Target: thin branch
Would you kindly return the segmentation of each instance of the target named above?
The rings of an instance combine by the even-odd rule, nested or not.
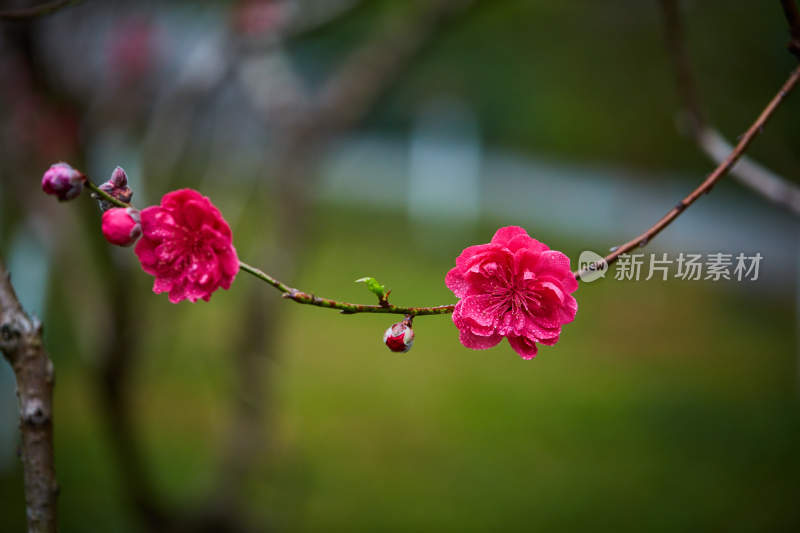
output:
[[[639,236],[618,247],[602,260],[609,265],[621,255],[635,248],[644,246],[656,236],[702,195],[708,193],[713,187],[740,159],[752,141],[762,130],[768,120],[783,100],[795,86],[800,78],[800,67],[797,67],[779,91],[741,138],[736,147],[698,187],[682,200],[654,225]],[[384,301],[377,305],[358,304],[320,297],[291,287],[260,270],[240,261],[240,269],[267,283],[283,293],[283,297],[302,304],[341,310],[344,314],[366,313],[399,314],[413,316],[448,314],[453,312],[455,305],[446,305],[422,307],[411,307],[397,306]],[[579,278],[590,269],[600,267],[600,263],[595,263],[582,270],[574,271],[574,277]],[[105,194],[119,206],[129,206]],[[90,188],[96,192],[105,193],[92,184]]]
[[[448,314],[453,312],[455,305],[446,305],[426,307],[403,307],[390,304],[380,305],[354,304],[316,296],[290,287],[262,271],[243,262],[240,262],[240,269],[269,284],[283,293],[284,298],[293,300],[298,303],[340,310],[344,314],[369,313],[398,314],[414,316]]]
[[[768,120],[784,99],[797,84],[800,79],[800,67],[797,67],[754,122],[741,138],[735,148],[725,159],[700,185],[674,207],[655,224],[650,228],[640,235],[620,246],[602,260],[589,265],[584,269],[574,272],[575,277],[579,279],[581,275],[592,269],[596,269],[602,266],[603,262],[609,265],[615,261],[619,256],[639,247],[645,246],[701,196],[711,191],[714,185],[730,170],[743,154],[753,140],[762,130]]]
[[[85,186],[92,191],[94,195],[101,197],[105,201],[122,208],[132,207],[132,205],[124,202],[114,197],[94,184],[90,179],[86,179]]]
[[[789,28],[791,39],[786,48],[800,60],[800,14],[795,0],[781,0],[781,3]]]
[[[21,9],[0,11],[0,19],[13,20],[20,20],[33,18],[47,15],[71,4],[77,4],[83,0],[55,0],[40,5]]]
[[[603,259],[604,263],[610,265],[620,256],[635,248],[645,246],[701,196],[711,191],[713,187],[736,163],[742,156],[753,140],[762,130],[768,120],[784,99],[800,80],[800,66],[794,70],[781,88],[742,137],[734,149],[701,184],[674,207],[653,226],[637,237],[618,247]],[[401,314],[415,316],[452,313],[455,305],[447,305],[428,307],[402,307],[389,304],[381,305],[368,305],[343,302],[306,293],[293,288],[258,269],[240,261],[240,269],[264,281],[283,293],[283,297],[304,304],[341,310],[344,314],[367,313],[382,313]],[[578,279],[591,269],[603,265],[599,262],[574,272],[574,276]]]
[[[800,188],[744,154],[739,161],[730,171],[732,176],[742,183],[777,205],[783,207],[800,216]],[[715,163],[720,164],[734,148],[716,129],[704,127],[697,133],[696,140],[699,146]]]
[[[733,148],[720,132],[707,123],[703,114],[697,89],[685,43],[685,33],[677,0],[660,0],[664,18],[665,36],[674,67],[678,91],[683,108],[684,125],[688,134],[702,151],[717,165],[721,164]],[[731,169],[731,175],[738,181],[768,200],[800,216],[800,188],[746,156],[742,156],[741,161]],[[790,0],[783,5],[790,5],[796,16],[797,12],[794,0]],[[787,19],[792,20],[792,16],[787,10]],[[792,34],[797,31],[800,36],[800,25]]]
[[[41,322],[24,311],[11,284],[9,274],[0,257],[0,349],[13,369],[16,378],[20,415],[20,431],[22,439],[21,456],[23,465],[28,533],[52,533],[57,531],[57,499],[59,488],[56,480],[54,464],[52,411],[52,395],[54,380],[53,365],[43,347]]]
[[[677,82],[677,88],[683,104],[689,122],[688,126],[691,134],[695,134],[704,122],[695,81],[685,43],[685,38],[678,0],[660,0],[664,19],[665,37],[675,71]]]

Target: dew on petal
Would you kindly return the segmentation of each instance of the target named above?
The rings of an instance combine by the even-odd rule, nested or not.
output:
[[[484,349],[495,345],[504,337],[508,338],[510,345],[523,359],[532,359],[538,351],[537,344],[553,345],[558,341],[562,326],[574,319],[578,305],[571,293],[577,289],[577,282],[572,274],[568,257],[533,238],[521,227],[509,226],[497,230],[490,243],[468,247],[456,258],[456,266],[449,271],[445,279],[446,286],[460,299],[454,310],[453,320],[460,333],[460,340],[465,347],[476,349]]]
[[[148,207],[141,212],[143,233],[136,245],[135,251],[145,272],[155,276],[153,289],[155,293],[168,292],[170,302],[209,300],[213,292],[220,288],[228,289],[238,272],[238,258],[232,242],[232,234],[229,226],[219,211],[208,199],[192,189],[182,189],[164,195],[159,206]]]

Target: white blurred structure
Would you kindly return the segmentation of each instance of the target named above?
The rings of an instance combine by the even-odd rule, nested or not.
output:
[[[438,222],[453,222],[461,225],[476,222],[480,214],[481,146],[476,118],[469,108],[451,100],[437,100],[424,107],[420,113],[412,135],[409,151],[408,212],[411,219],[419,223]]]
[[[672,174],[644,175],[644,171],[601,165],[581,165],[499,150],[485,150],[479,157],[467,150],[441,148],[441,155],[425,155],[431,162],[413,162],[420,154],[437,154],[437,148],[410,148],[403,140],[370,136],[351,139],[340,144],[321,165],[320,199],[338,204],[405,210],[415,220],[436,220],[437,224],[418,225],[414,238],[419,239],[431,232],[439,234],[446,228],[463,225],[465,212],[472,221],[479,215],[500,225],[522,225],[534,234],[558,234],[574,241],[594,243],[591,250],[604,256],[610,247],[625,242],[653,224],[693,187],[692,180]],[[681,251],[698,253],[731,252],[763,255],[761,283],[752,286],[754,290],[766,289],[785,297],[797,278],[798,222],[789,214],[753,196],[734,182],[723,180],[710,195],[702,198],[642,252]],[[465,164],[453,161],[459,153],[466,158]],[[737,289],[752,287],[746,284],[736,284]],[[411,183],[413,190],[406,193],[406,183]],[[416,134],[410,145],[421,142]],[[702,176],[692,176],[698,183]],[[407,196],[409,205],[401,203]]]

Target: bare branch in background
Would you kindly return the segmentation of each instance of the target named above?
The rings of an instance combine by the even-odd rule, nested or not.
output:
[[[372,39],[361,45],[325,83],[314,100],[303,108],[291,113],[296,123],[291,132],[287,150],[290,156],[298,149],[306,150],[308,146],[329,139],[358,122],[371,110],[375,102],[406,68],[411,61],[443,26],[478,2],[470,0],[432,0],[390,28],[382,28]]]
[[[373,37],[356,49],[344,63],[323,85],[316,97],[288,113],[283,135],[283,144],[278,154],[274,172],[278,188],[286,198],[281,204],[284,220],[279,222],[279,228],[291,228],[294,233],[301,235],[305,233],[303,217],[298,217],[292,207],[307,201],[309,184],[308,175],[321,150],[333,139],[359,122],[371,110],[375,103],[408,67],[417,54],[449,23],[453,23],[458,14],[465,13],[480,2],[476,0],[430,0],[390,28],[380,28]],[[284,243],[291,247],[295,240]]]
[[[742,136],[734,149],[698,187],[677,204],[655,224],[640,235],[616,248],[600,262],[596,262],[574,273],[576,278],[580,278],[584,273],[602,266],[602,262],[610,264],[617,260],[619,256],[639,247],[645,246],[664,229],[676,219],[687,208],[703,195],[708,193],[718,181],[728,173],[742,156],[753,140],[762,130],[766,123],[784,99],[794,88],[800,80],[800,67],[797,67],[754,122]]]
[[[290,110],[282,123],[280,136],[284,141],[277,154],[273,174],[278,184],[271,194],[276,198],[278,247],[283,251],[280,268],[284,272],[293,272],[300,259],[308,233],[304,224],[314,195],[309,193],[312,170],[322,150],[339,135],[357,125],[368,113],[376,102],[407,70],[415,56],[440,33],[446,23],[453,22],[454,16],[476,2],[460,0],[437,0],[429,2],[391,27],[376,29],[375,35],[359,46],[329,79],[311,101],[300,101],[297,108]],[[265,363],[274,360],[281,316],[275,311],[280,302],[266,297],[261,291],[252,291],[247,303],[247,322],[235,359],[237,380],[240,393],[236,410],[231,419],[230,438],[223,453],[217,493],[226,494],[226,504],[232,509],[237,503],[248,471],[263,447]]]
[[[665,35],[674,66],[678,91],[683,108],[683,116],[687,133],[704,153],[716,164],[721,164],[734,148],[718,130],[707,124],[700,104],[696,85],[685,44],[685,35],[678,0],[661,0],[665,27]],[[766,168],[747,156],[742,156],[741,160],[731,169],[730,174],[738,181],[768,200],[800,216],[800,187]],[[800,25],[794,26],[790,21],[798,19],[795,0],[782,0],[783,5],[790,23],[793,42],[800,43],[794,35],[800,35]]]
[[[743,156],[737,164],[731,169],[731,175],[741,183],[748,186],[772,202],[786,208],[796,214],[800,215],[800,188],[747,156]],[[715,128],[704,128],[698,133],[697,141],[705,153],[716,163],[721,163],[734,148]]]
[[[100,242],[99,262],[103,269],[103,275],[97,278],[105,281],[102,292],[107,298],[107,310],[108,322],[99,352],[98,372],[96,376],[98,391],[98,403],[106,425],[122,488],[139,518],[150,532],[166,532],[198,533],[209,531],[222,531],[232,533],[245,533],[249,531],[242,524],[238,516],[207,505],[197,505],[182,510],[165,503],[158,491],[141,445],[140,435],[136,430],[134,411],[130,401],[132,388],[136,387],[131,377],[141,355],[138,349],[143,323],[133,317],[133,301],[127,263],[116,261],[112,248]]]
[[[105,289],[103,293],[108,299],[108,322],[103,343],[99,350],[97,383],[99,398],[98,404],[107,426],[108,434],[123,484],[131,503],[150,531],[167,531],[168,513],[162,507],[153,487],[134,426],[132,408],[130,404],[130,368],[134,365],[140,324],[132,316],[130,292],[130,283],[125,279],[127,271],[123,265],[115,264],[112,250],[108,246],[104,246],[103,254]]]
[[[54,381],[53,365],[44,349],[42,338],[42,326],[38,319],[29,316],[23,309],[11,284],[9,274],[0,257],[0,349],[11,366],[16,377],[20,416],[20,431],[22,439],[21,454],[23,464],[27,520],[29,533],[51,533],[57,531],[57,499],[59,488],[56,480],[54,464],[52,410],[52,396]]]
[[[28,8],[22,8],[15,10],[6,10],[0,11],[0,19],[13,20],[23,20],[43,16],[54,13],[60,9],[70,5],[79,3],[83,0],[54,0],[54,1]]]
[[[239,394],[230,417],[230,427],[219,461],[219,477],[207,501],[180,514],[163,505],[147,472],[134,430],[128,403],[130,371],[135,358],[128,344],[131,340],[131,321],[125,318],[127,297],[115,293],[124,288],[124,282],[109,277],[113,296],[112,326],[102,362],[100,391],[115,450],[125,481],[124,485],[139,514],[152,531],[201,531],[213,524],[218,530],[245,531],[247,527],[242,506],[247,476],[264,447],[265,385],[269,375],[266,364],[275,358],[280,318],[276,310],[280,302],[266,299],[261,291],[253,291],[247,302],[248,321],[232,356]],[[381,28],[352,54],[311,101],[301,101],[280,126],[280,137],[287,140],[278,152],[275,174],[280,185],[271,193],[278,199],[278,246],[283,250],[281,270],[292,272],[298,263],[306,233],[301,223],[313,197],[306,190],[312,169],[321,150],[338,135],[357,124],[369,111],[377,99],[402,75],[418,52],[437,35],[443,24],[472,3],[461,0],[440,0],[425,5],[389,28]],[[217,81],[200,91],[204,95],[221,87]],[[234,55],[226,60],[234,63],[240,59]],[[119,351],[118,344],[126,345],[126,349]]]
[[[789,26],[789,28],[791,39],[786,48],[800,60],[800,14],[795,0],[781,0],[782,7]]]

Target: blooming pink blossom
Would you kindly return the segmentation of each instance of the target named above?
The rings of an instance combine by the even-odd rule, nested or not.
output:
[[[104,212],[102,218],[102,232],[106,239],[112,244],[120,246],[130,246],[141,236],[142,230],[140,220],[140,214],[138,210],[130,207],[126,208],[112,208]]]
[[[460,332],[460,341],[464,346],[474,349],[486,349],[496,345],[506,336],[512,348],[524,359],[532,359],[538,353],[537,343],[552,345],[558,341],[562,325],[573,320],[577,310],[577,302],[571,294],[579,287],[570,269],[569,258],[563,254],[530,237],[522,227],[511,226],[498,229],[490,243],[467,247],[456,260],[456,266],[447,273],[445,283],[459,299],[453,313],[453,320]]]
[[[157,293],[168,292],[170,302],[176,303],[186,299],[194,302],[201,298],[208,301],[212,293],[220,287],[228,290],[239,269],[238,257],[232,243],[232,231],[218,209],[204,196],[192,189],[183,189],[164,194],[160,205],[146,208],[141,211],[141,219],[143,234],[136,246],[135,251],[145,272],[155,276],[153,291]]]
[[[73,199],[81,194],[86,178],[83,174],[64,162],[54,163],[44,174],[41,183],[42,188],[45,193],[51,195],[56,195],[59,201],[64,201]]]

